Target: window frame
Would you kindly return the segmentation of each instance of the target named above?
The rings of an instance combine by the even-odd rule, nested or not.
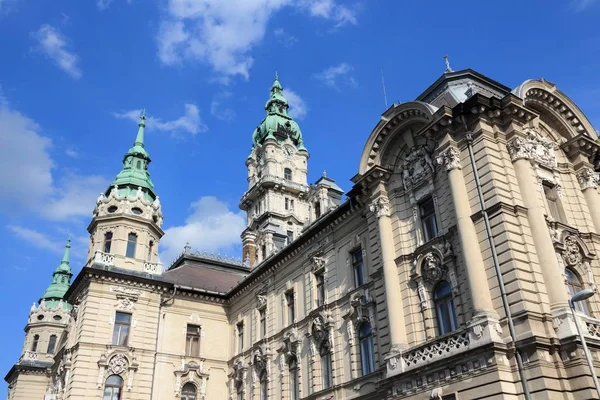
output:
[[[119,375],[114,374],[107,377],[104,384],[103,400],[121,400],[123,393],[123,387],[124,383],[123,378]],[[118,383],[109,383],[109,380],[114,377],[119,379]],[[107,389],[111,391],[108,394],[109,397],[107,397]],[[115,394],[115,389],[119,390]]]
[[[365,284],[366,283],[365,274],[365,269],[364,256],[362,246],[359,246],[350,252],[352,270],[354,281],[354,287],[357,288]],[[360,258],[355,257],[356,255],[360,255]]]
[[[290,400],[300,400],[299,374],[298,360],[294,355],[288,361],[289,382]]]
[[[57,335],[53,334],[49,336],[49,337],[47,349],[47,354],[54,354],[56,350],[57,338],[58,340]]]
[[[260,384],[260,391],[259,396],[260,400],[267,400],[268,398],[268,379],[266,371],[263,371],[260,376],[259,378]]]
[[[186,330],[185,355],[188,357],[200,357],[201,350],[200,348],[202,331],[202,327],[200,325],[188,324],[187,323]],[[196,342],[196,350],[194,353],[194,342]],[[191,329],[197,329],[197,332],[192,332]]]
[[[132,314],[118,311],[115,312],[113,332],[112,339],[112,345],[119,346],[128,346],[131,332]],[[118,320],[118,315],[127,316],[128,318],[127,323],[122,322]],[[123,336],[123,328],[126,328],[125,334]]]
[[[325,273],[322,271],[320,272],[315,273],[316,287],[316,301],[317,307],[320,307],[324,305],[326,300]]]
[[[286,233],[287,236],[286,237],[287,244],[291,244],[293,242],[294,238],[294,232],[291,230],[287,230]]]
[[[180,399],[183,400],[197,400],[197,396],[198,388],[191,382],[187,382],[182,386]],[[190,386],[192,388],[194,388],[190,390],[192,393],[188,392],[187,394],[186,391],[186,386],[189,390]],[[189,397],[191,393],[193,397]]]
[[[104,253],[111,254],[112,241],[113,237],[113,231],[109,231],[104,233],[103,247],[102,248]]]
[[[29,351],[36,353],[39,345],[40,334],[36,334],[33,336],[33,340],[30,348],[31,350]]]
[[[565,283],[567,287],[569,294],[569,298],[571,298],[578,292],[584,289],[585,286],[578,273],[574,269],[569,267],[564,267],[565,279]],[[587,316],[591,316],[589,304],[587,299],[582,301],[576,302],[573,305],[576,311],[583,314]]]
[[[559,194],[556,185],[546,180],[542,180],[542,187],[544,195],[546,214],[553,219],[558,222],[565,222],[565,217],[564,212]],[[553,199],[549,197],[549,195],[553,197]]]
[[[327,350],[321,352],[320,357],[321,355],[321,382],[323,390],[331,388],[333,385],[333,377],[332,354]]]
[[[239,322],[236,324],[237,338],[237,345],[238,353],[242,353],[244,349],[244,322],[242,321],[243,322]]]
[[[259,309],[259,322],[260,330],[259,335],[260,333],[260,338],[262,339],[266,338],[267,334],[267,325],[266,308],[263,308]]]
[[[458,320],[453,296],[452,287],[448,281],[442,280],[435,285],[433,292],[433,297],[438,333],[441,336],[445,335],[454,331],[458,328]],[[440,289],[443,285],[447,285],[448,290],[438,295]]]
[[[295,302],[294,295],[295,291],[292,289],[285,292],[286,307],[287,325],[290,325],[294,323],[296,318]]]
[[[439,231],[435,201],[433,195],[429,195],[425,197],[418,203],[421,228],[423,235],[424,242],[426,243],[434,239],[439,235]],[[431,209],[424,207],[430,203],[431,203]],[[430,232],[429,228],[433,228],[433,232]]]
[[[284,168],[284,179],[287,180],[292,181],[293,175],[292,170],[289,168]]]
[[[137,249],[137,245],[138,235],[134,232],[130,232],[127,237],[127,241],[126,250],[125,256],[129,258],[135,258],[136,253]],[[132,237],[136,239],[132,240]]]
[[[359,345],[361,360],[361,371],[363,376],[376,372],[375,371],[374,342],[372,324],[368,321],[364,321],[359,327],[358,331],[359,333]],[[363,328],[368,325],[368,332],[364,332]]]

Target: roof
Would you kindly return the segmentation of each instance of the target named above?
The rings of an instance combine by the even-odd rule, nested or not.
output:
[[[190,287],[194,289],[200,289],[225,294],[248,275],[240,270],[229,268],[223,268],[216,265],[191,259],[185,259],[182,265],[169,270],[163,274],[162,280],[179,286]]]

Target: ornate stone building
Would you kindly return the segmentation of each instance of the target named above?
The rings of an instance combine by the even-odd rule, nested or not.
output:
[[[326,174],[313,185],[307,184],[308,154],[299,126],[287,115],[288,104],[278,80],[273,84],[264,119],[253,134],[253,148],[247,160],[249,186],[239,205],[247,214],[247,228],[242,232],[243,262],[194,252],[188,246],[166,271],[157,261],[157,247],[163,234],[161,206],[147,170],[150,159],[144,145],[144,116],[134,145],[125,155],[122,172],[98,200],[92,215],[88,261],[72,283],[67,250],[48,290],[31,310],[22,355],[6,377],[10,399],[254,400],[273,399],[590,399],[596,396],[568,304],[569,297],[585,287],[596,291],[600,272],[600,196],[597,189],[600,140],[587,118],[569,98],[547,80],[529,80],[512,90],[472,70],[447,71],[414,101],[393,105],[383,114],[367,139],[350,192],[344,193]],[[577,305],[577,317],[584,328],[594,360],[600,366],[600,304],[597,296]]]

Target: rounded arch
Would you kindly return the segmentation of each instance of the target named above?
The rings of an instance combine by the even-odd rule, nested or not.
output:
[[[427,103],[416,101],[412,101],[396,105],[396,103],[391,107],[382,115],[380,120],[371,133],[366,143],[362,153],[359,168],[359,173],[363,174],[372,167],[377,165],[381,166],[382,154],[385,154],[389,144],[394,141],[393,139],[408,126],[415,125],[420,128],[432,121],[432,116],[437,110],[437,108]]]
[[[191,381],[186,381],[183,385],[181,389],[181,399],[184,400],[196,400],[197,396],[198,388],[195,382]]]
[[[595,130],[589,120],[577,105],[567,96],[557,88],[554,84],[543,79],[539,80],[527,80],[513,90],[513,93],[524,100],[524,104],[538,111],[545,121],[550,123],[564,138],[568,140],[580,134],[596,139]]]

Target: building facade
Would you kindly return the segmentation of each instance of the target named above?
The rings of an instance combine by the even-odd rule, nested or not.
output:
[[[313,186],[307,183],[309,156],[299,125],[287,114],[288,104],[278,79],[273,83],[264,118],[252,135],[253,146],[247,162],[249,185],[239,205],[247,214],[247,228],[242,232],[243,260],[235,260],[193,251],[188,246],[166,270],[156,261],[164,215],[148,171],[150,159],[145,147],[143,115],[133,147],[125,154],[122,171],[97,201],[91,220],[88,261],[71,284],[68,247],[47,291],[30,311],[22,355],[6,376],[10,399],[196,400],[333,399],[597,399],[569,306],[570,296],[585,288],[596,290],[600,272],[600,202],[598,174],[600,139],[588,119],[567,96],[546,80],[528,80],[513,90],[472,70],[448,70],[414,101],[396,104],[386,110],[367,139],[351,189],[346,193],[325,173]],[[600,302],[597,295],[577,304],[576,316],[584,329],[596,367],[600,367]]]

